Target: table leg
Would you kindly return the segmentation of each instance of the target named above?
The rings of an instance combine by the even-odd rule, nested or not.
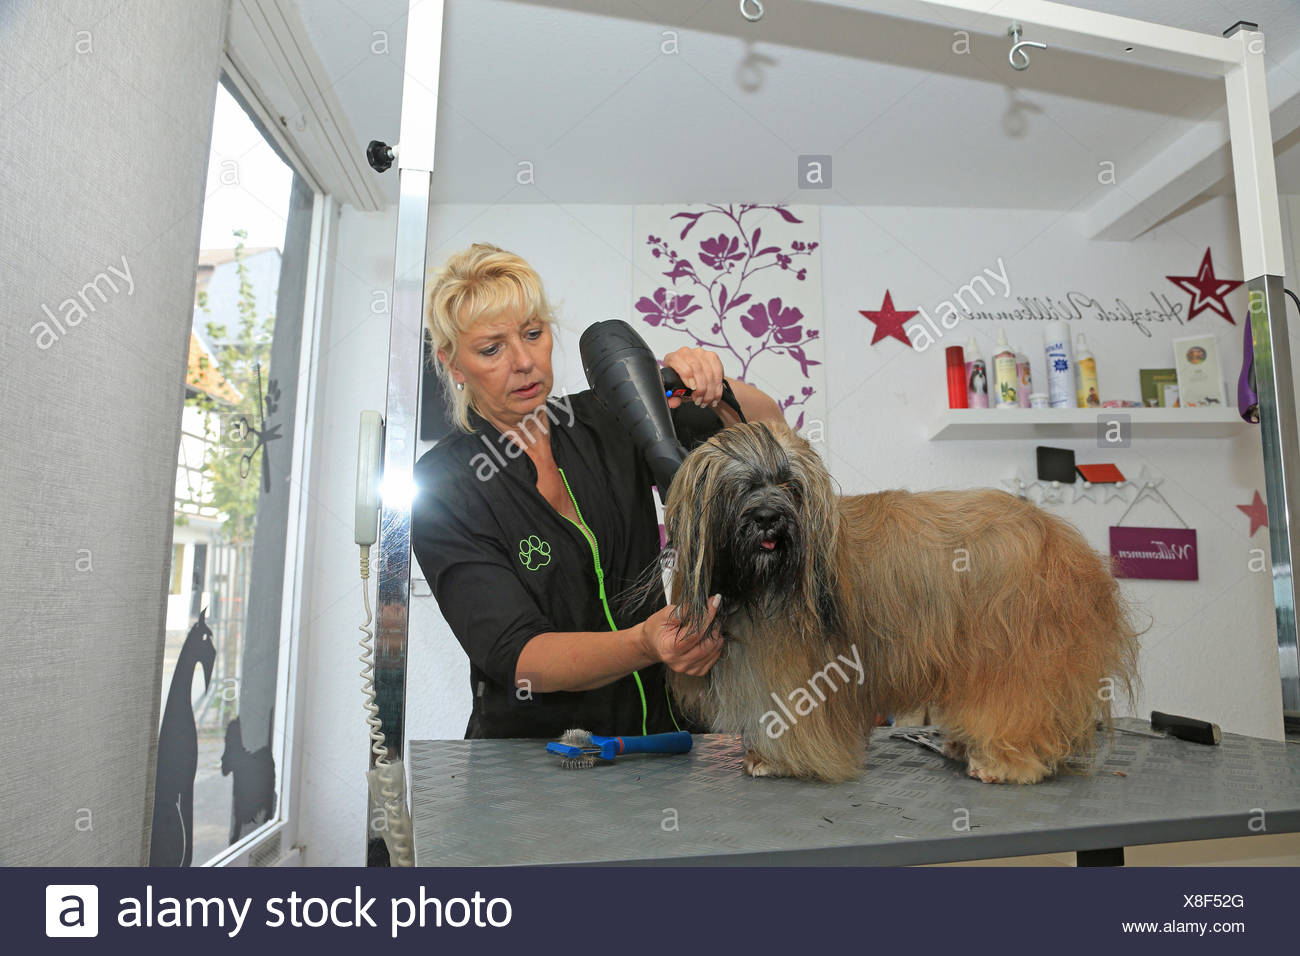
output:
[[[1076,867],[1104,866],[1125,866],[1124,847],[1115,847],[1076,852]]]

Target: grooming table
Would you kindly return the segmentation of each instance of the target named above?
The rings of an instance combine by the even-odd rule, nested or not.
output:
[[[1220,747],[1116,733],[1112,743],[1101,736],[1091,775],[1060,774],[1036,785],[988,785],[966,776],[963,765],[888,734],[913,728],[877,728],[862,778],[840,785],[744,775],[740,739],[727,735],[698,735],[689,755],[632,755],[585,770],[564,770],[539,740],[411,741],[408,758],[417,865],[428,866],[624,864],[647,865],[904,865],[1074,851],[1081,865],[1121,863],[1123,846],[1255,835],[1261,810],[1265,832],[1300,831],[1300,745],[1224,733]],[[1149,723],[1132,718],[1116,720],[1117,728],[1149,731]]]

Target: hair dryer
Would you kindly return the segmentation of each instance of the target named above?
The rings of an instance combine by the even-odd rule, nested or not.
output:
[[[611,319],[588,326],[580,338],[580,355],[588,383],[597,397],[633,439],[652,472],[662,501],[666,501],[669,486],[686,455],[676,436],[658,364],[650,348],[631,326],[623,320]]]

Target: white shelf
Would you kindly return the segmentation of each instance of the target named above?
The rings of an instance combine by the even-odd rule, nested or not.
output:
[[[1229,438],[1249,427],[1240,417],[1236,409],[1178,408],[1018,409],[944,409],[927,427],[927,440],[1046,439],[1095,439],[1098,435],[1098,421],[1108,416],[1128,416],[1132,426],[1132,438]]]

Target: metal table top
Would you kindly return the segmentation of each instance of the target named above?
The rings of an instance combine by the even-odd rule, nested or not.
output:
[[[1220,747],[1117,733],[1112,743],[1101,738],[1091,774],[1061,774],[1035,785],[988,785],[966,776],[964,766],[888,734],[905,728],[879,728],[872,737],[865,773],[856,781],[834,785],[786,779],[752,778],[743,773],[738,737],[699,734],[689,755],[631,755],[584,770],[567,770],[535,740],[411,741],[408,758],[417,865],[427,866],[623,864],[652,865],[900,865],[1106,848],[1130,845],[1300,831],[1300,745],[1224,733]],[[1116,727],[1150,731],[1146,721],[1121,718]]]

